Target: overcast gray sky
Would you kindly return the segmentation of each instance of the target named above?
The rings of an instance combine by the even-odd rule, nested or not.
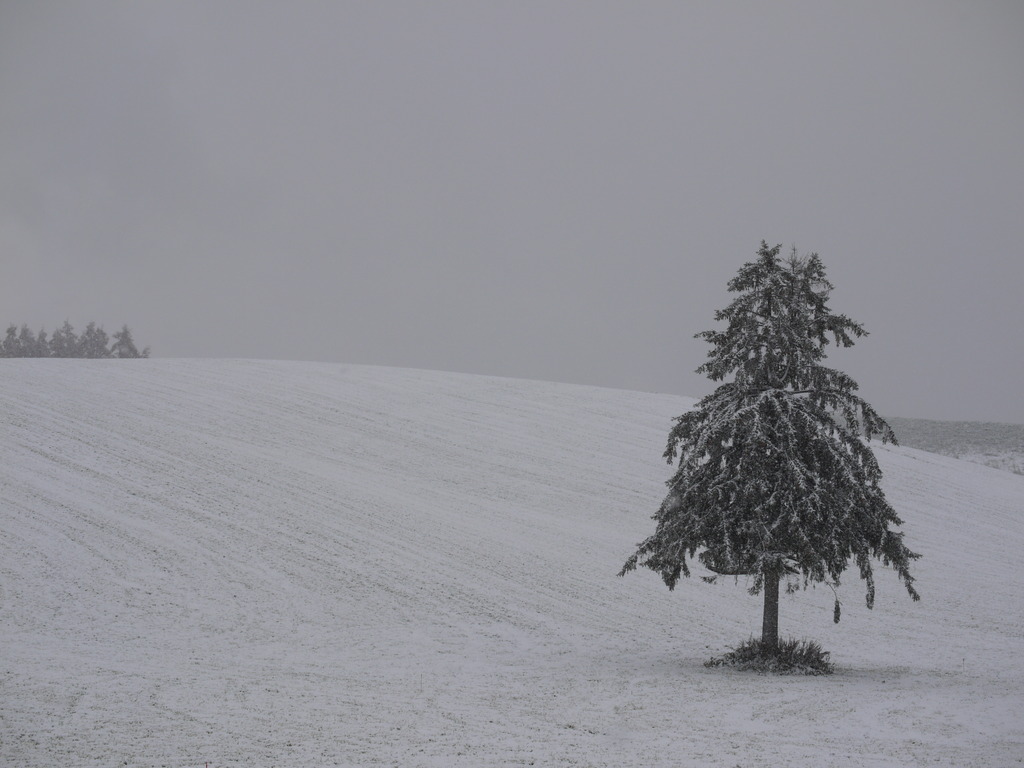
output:
[[[1024,3],[1018,2],[411,2],[3,2],[0,9],[0,322],[47,326],[96,320],[112,331],[126,321],[156,356],[265,357],[424,367],[702,396],[713,384],[693,373],[707,350],[692,334],[714,326],[713,311],[730,301],[724,284],[765,240],[820,253],[836,286],[831,307],[864,323],[871,335],[828,359],[860,381],[862,394],[885,415],[1024,422]]]

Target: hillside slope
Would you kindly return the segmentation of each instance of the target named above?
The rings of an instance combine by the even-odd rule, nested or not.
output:
[[[893,428],[901,445],[912,447],[1024,475],[1024,425],[1003,423],[939,421],[920,419],[893,418],[887,420]]]
[[[908,544],[924,556],[915,569],[923,601],[912,604],[891,572],[880,573],[876,608],[865,610],[861,585],[852,571],[842,588],[843,622],[831,624],[832,591],[813,590],[782,598],[782,632],[819,639],[839,666],[833,678],[768,678],[704,668],[701,662],[759,629],[760,601],[732,582],[711,586],[693,578],[670,594],[652,573],[614,577],[636,542],[648,535],[670,471],[660,457],[671,419],[693,402],[684,398],[567,385],[395,369],[281,362],[161,360],[115,361],[9,360],[0,370],[0,764],[24,766],[375,766],[571,765],[576,766],[1010,766],[1024,756],[1024,567],[1024,477],[904,448],[879,448],[889,499],[904,518]]]

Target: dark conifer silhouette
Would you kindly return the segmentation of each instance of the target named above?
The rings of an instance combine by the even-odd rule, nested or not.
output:
[[[46,330],[42,329],[36,334],[24,323],[20,329],[14,323],[9,326],[0,345],[0,357],[15,358],[21,357],[100,358],[144,358],[149,356],[149,346],[138,352],[130,330],[126,324],[111,339],[102,327],[91,321],[79,337],[71,323],[66,319],[48,340]]]
[[[873,607],[875,590],[871,561],[875,557],[896,570],[914,601],[918,598],[908,566],[918,556],[903,545],[902,534],[889,529],[902,524],[880,489],[881,469],[865,441],[873,437],[896,442],[889,425],[855,392],[859,386],[845,373],[821,365],[829,341],[847,348],[867,332],[855,321],[830,311],[828,303],[831,287],[819,256],[779,258],[779,249],[762,242],[756,261],[745,264],[727,286],[737,297],[714,317],[727,328],[699,333],[712,347],[699,371],[716,382],[733,377],[676,420],[664,455],[670,463],[679,458],[678,470],[668,482],[669,492],[655,516],[657,529],[626,562],[620,575],[643,565],[659,573],[670,589],[690,573],[687,560],[695,557],[714,574],[751,576],[751,593],[765,592],[761,646],[770,652],[778,647],[778,603],[780,583],[785,580],[791,588],[823,581],[835,586],[852,558],[866,584],[866,606]],[[839,621],[838,597],[834,619]]]

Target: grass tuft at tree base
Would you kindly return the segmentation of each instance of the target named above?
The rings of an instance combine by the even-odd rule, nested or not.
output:
[[[763,647],[760,639],[752,637],[721,657],[713,658],[704,663],[706,667],[731,667],[746,671],[753,671],[765,674],[781,674],[827,675],[833,673],[833,666],[829,661],[829,652],[823,650],[816,642],[796,639],[780,640],[777,649],[769,650]]]

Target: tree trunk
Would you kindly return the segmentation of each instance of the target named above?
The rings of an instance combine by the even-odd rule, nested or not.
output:
[[[778,648],[778,620],[780,573],[772,571],[764,573],[764,606],[761,644],[764,652],[775,653]]]

